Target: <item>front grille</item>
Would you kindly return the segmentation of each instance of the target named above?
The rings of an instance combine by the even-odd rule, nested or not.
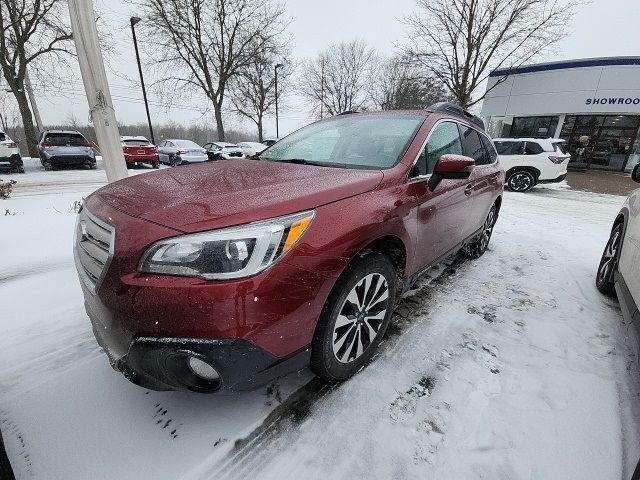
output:
[[[76,229],[75,250],[78,271],[83,282],[92,293],[96,292],[102,280],[113,254],[115,232],[113,227],[103,222],[90,213],[84,206],[79,212]]]

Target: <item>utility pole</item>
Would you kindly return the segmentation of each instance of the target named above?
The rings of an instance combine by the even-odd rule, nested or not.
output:
[[[69,9],[73,36],[90,112],[90,117],[94,125],[98,143],[101,151],[108,182],[112,182],[127,177],[127,171],[118,128],[99,43],[92,0],[69,0]]]
[[[142,20],[138,17],[131,17],[130,21],[134,45],[137,62],[144,101],[145,105],[148,124],[151,139],[151,143],[155,145],[154,135],[151,121],[149,108],[146,91],[140,59],[135,28],[136,24]]]
[[[33,91],[28,72],[25,72],[25,77],[24,84],[26,92],[28,96],[31,107],[35,120],[36,125],[39,135],[43,130],[43,124]]]
[[[279,139],[279,123],[278,100],[278,69],[284,66],[284,64],[277,64],[274,66],[275,78],[275,105],[276,127],[276,139]]]
[[[325,67],[325,60],[324,55],[321,60],[321,104],[320,115],[321,119],[323,119],[324,107],[324,89]]]

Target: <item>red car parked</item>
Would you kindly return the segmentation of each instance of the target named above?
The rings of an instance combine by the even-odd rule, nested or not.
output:
[[[143,136],[121,136],[121,140],[125,159],[128,168],[129,168],[137,164],[148,163],[154,168],[159,168],[159,161],[157,147],[153,145]]]
[[[191,165],[182,169],[137,176],[108,185],[88,197],[79,215],[75,247],[76,264],[96,337],[115,367],[133,382],[150,389],[207,392],[253,388],[281,374],[307,366],[327,381],[343,381],[370,361],[390,322],[395,302],[428,267],[461,248],[473,258],[485,252],[501,205],[504,173],[497,160],[497,154],[479,119],[450,104],[437,104],[428,110],[344,114],[309,125],[279,141],[256,159]]]

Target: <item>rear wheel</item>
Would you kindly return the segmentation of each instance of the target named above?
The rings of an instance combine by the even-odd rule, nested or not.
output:
[[[381,341],[392,316],[395,300],[397,274],[389,258],[382,254],[373,252],[360,257],[351,264],[336,283],[322,311],[313,339],[311,357],[311,369],[320,377],[329,382],[343,381],[355,374],[370,361]]]
[[[158,169],[159,167],[159,161],[154,161],[150,163],[152,164],[151,165],[153,169]]]
[[[621,222],[614,226],[602,256],[598,269],[596,279],[596,286],[601,293],[612,296],[615,292],[614,276],[617,269],[618,258],[622,239],[623,223]]]
[[[491,238],[494,227],[497,220],[498,209],[496,204],[494,204],[491,209],[486,218],[481,231],[473,241],[464,246],[463,250],[465,254],[472,258],[478,258],[483,255],[486,251]]]
[[[506,181],[506,185],[511,191],[518,192],[525,192],[531,189],[535,184],[535,177],[528,171],[522,170],[518,170],[511,173],[508,177]]]

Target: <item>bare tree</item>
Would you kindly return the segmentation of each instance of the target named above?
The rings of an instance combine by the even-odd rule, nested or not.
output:
[[[256,54],[263,46],[283,33],[286,28],[283,6],[270,0],[138,0],[146,16],[149,33],[147,42],[155,55],[155,61],[164,66],[169,75],[163,81],[176,86],[188,86],[204,93],[213,106],[219,140],[225,139],[222,111],[230,81],[249,65]]]
[[[264,116],[272,110],[276,102],[275,81],[275,68],[288,54],[288,49],[270,42],[255,54],[248,65],[241,69],[239,74],[231,84],[231,98],[234,112],[252,121],[257,126],[259,142],[263,142],[263,124]],[[288,80],[292,72],[292,64],[284,63],[278,70],[278,100],[281,101],[283,92],[288,88]]]
[[[325,113],[329,115],[335,115],[345,111],[363,109],[369,99],[370,81],[371,76],[377,62],[377,53],[361,39],[331,45],[314,59],[304,62],[300,80],[301,84],[300,92],[308,100],[316,114],[322,117]]]
[[[530,60],[567,36],[566,19],[570,18],[577,2],[572,0],[565,1],[553,0],[416,0],[418,10],[404,19],[409,31],[405,53],[429,71],[445,85],[462,107],[468,108],[482,100],[486,93],[478,94],[477,89],[488,77],[491,70],[499,68],[509,70]]]
[[[32,158],[37,156],[36,142],[37,138],[31,110],[25,89],[25,78],[29,67],[35,65],[49,55],[67,51],[71,37],[68,27],[60,20],[66,18],[66,3],[62,0],[0,0],[0,65],[4,79],[16,100],[21,118],[28,150]]]
[[[4,85],[3,89],[0,93],[0,124],[2,131],[14,140],[19,141],[21,138],[19,134],[19,111],[17,110],[15,100],[12,95],[4,91]]]
[[[376,107],[383,110],[404,109],[423,109],[437,102],[454,100],[451,95],[440,81],[429,72],[422,68],[416,66],[409,60],[401,56],[395,56],[381,63],[377,75],[373,80],[371,88],[371,97]]]

